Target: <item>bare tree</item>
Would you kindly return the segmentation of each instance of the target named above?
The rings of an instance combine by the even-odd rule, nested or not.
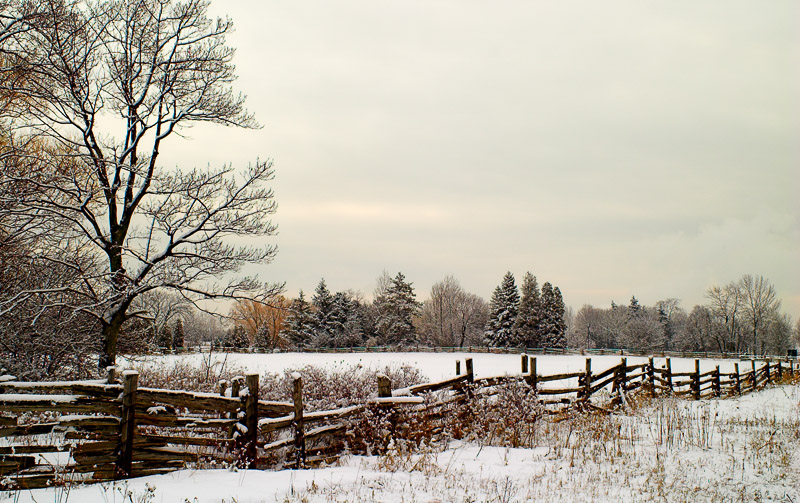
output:
[[[280,285],[259,283],[255,278],[235,276],[244,264],[268,263],[277,251],[274,246],[237,246],[229,238],[273,236],[275,229],[268,218],[276,209],[271,190],[265,186],[274,174],[270,162],[258,161],[239,174],[231,167],[167,171],[157,161],[169,138],[196,122],[252,128],[258,125],[244,107],[244,98],[231,92],[234,76],[233,50],[224,44],[231,25],[230,19],[208,19],[206,0],[75,1],[45,0],[39,3],[39,15],[34,18],[24,16],[32,2],[12,0],[4,15],[25,27],[7,35],[0,48],[15,67],[34,77],[15,82],[13,90],[3,78],[4,90],[22,95],[29,101],[12,118],[14,140],[3,147],[0,157],[7,166],[23,161],[47,167],[49,176],[43,180],[20,171],[4,170],[3,184],[26,184],[36,188],[29,197],[8,200],[14,215],[41,222],[57,222],[71,247],[91,250],[96,268],[76,271],[77,280],[60,285],[59,293],[68,292],[81,300],[72,304],[72,310],[94,317],[101,328],[100,368],[114,363],[121,326],[142,313],[130,308],[137,297],[155,289],[171,289],[190,301],[221,298],[267,300],[281,289]],[[75,268],[60,252],[63,247],[43,250],[47,260]],[[48,149],[30,149],[32,140],[46,144]],[[18,302],[38,292],[21,292]]]
[[[468,343],[481,344],[482,332],[488,316],[488,305],[483,299],[476,295],[465,291],[453,276],[448,276],[432,286],[430,296],[423,304],[420,320],[420,332],[424,341],[435,345],[461,347]]]
[[[571,347],[589,348],[593,347],[602,348],[612,348],[616,347],[616,339],[610,328],[606,323],[606,314],[605,310],[584,304],[575,316],[573,323],[571,333]]]
[[[186,336],[186,345],[198,345],[202,343],[220,344],[225,335],[227,328],[224,323],[225,320],[219,317],[193,308],[184,318],[184,329]]]
[[[724,350],[724,340],[715,339],[713,335],[715,331],[714,318],[710,309],[705,306],[695,305],[689,315],[687,321],[684,336],[680,341],[677,348],[681,350],[698,351],[708,351],[709,349]],[[711,342],[716,340],[717,348],[709,347]]]
[[[793,344],[795,348],[800,348],[800,319],[798,319],[794,327],[792,335],[792,344]]]
[[[242,300],[235,303],[231,308],[230,317],[236,325],[241,326],[252,344],[262,348],[273,349],[285,345],[280,336],[290,303],[284,296],[276,296],[269,305],[248,300]]]
[[[766,344],[763,333],[772,313],[779,311],[780,307],[780,302],[777,298],[774,286],[763,276],[754,276],[747,274],[740,279],[739,283],[743,298],[744,313],[752,333],[752,346],[751,351],[756,355],[759,351],[764,352]]]
[[[143,313],[141,317],[148,321],[155,334],[159,334],[163,332],[166,327],[171,325],[179,319],[183,319],[188,317],[192,310],[192,305],[184,297],[177,293],[169,290],[151,290],[138,296],[133,302],[132,307],[137,312]]]
[[[420,336],[423,341],[438,346],[456,346],[458,338],[458,323],[456,312],[457,297],[464,293],[463,289],[453,276],[448,276],[431,286],[430,297],[423,304],[420,317]]]
[[[732,282],[723,287],[713,286],[706,291],[706,297],[710,302],[710,311],[725,331],[713,330],[711,335],[715,337],[718,349],[722,351],[731,350],[738,352],[743,350],[743,341],[741,335],[741,319],[743,307],[743,294],[739,283]]]

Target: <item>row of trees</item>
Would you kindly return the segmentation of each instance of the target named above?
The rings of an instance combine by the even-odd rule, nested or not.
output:
[[[487,341],[491,346],[510,347],[565,347],[567,323],[565,317],[565,308],[560,289],[552,286],[549,282],[545,282],[540,292],[536,277],[529,272],[524,275],[521,298],[517,289],[513,274],[508,272],[493,293],[490,303],[490,317],[484,332]]]
[[[560,290],[545,282],[540,293],[535,277],[529,273],[525,276],[521,299],[512,274],[508,273],[488,304],[480,296],[465,291],[454,277],[448,276],[432,286],[428,300],[421,303],[417,301],[413,286],[401,272],[392,278],[386,271],[378,279],[373,301],[366,301],[361,294],[350,291],[331,293],[323,278],[309,301],[301,290],[299,297],[287,303],[281,296],[276,307],[245,302],[238,302],[230,312],[239,333],[247,338],[229,336],[226,340],[268,348],[285,347],[342,347],[387,345],[396,346],[422,345],[456,347],[490,345],[496,346],[563,347],[566,342],[566,320]]]
[[[674,298],[658,301],[652,306],[641,306],[634,295],[627,307],[613,304],[607,309],[585,305],[577,313],[568,333],[569,345],[574,347],[629,348],[650,351],[670,350],[683,351],[705,351],[760,354],[785,354],[786,350],[800,344],[800,319],[793,328],[791,317],[783,313],[773,285],[763,276],[746,275],[723,286],[712,286],[706,292],[707,305],[695,305],[688,314]]]
[[[518,291],[512,273],[505,275],[488,303],[479,296],[465,291],[454,277],[449,276],[433,285],[426,301],[418,303],[412,285],[401,272],[392,278],[385,271],[378,279],[373,301],[365,300],[363,295],[352,291],[331,293],[322,279],[310,300],[301,292],[297,299],[276,298],[272,306],[240,300],[231,310],[232,328],[227,329],[215,319],[214,328],[198,338],[191,332],[209,324],[192,315],[191,306],[174,305],[168,310],[165,296],[146,296],[154,311],[153,320],[172,320],[165,340],[177,340],[176,319],[184,320],[192,344],[202,340],[235,347],[253,346],[267,349],[393,345],[398,347],[416,345],[460,347],[465,346],[626,348],[647,351],[705,351],[741,353],[761,353],[782,354],[800,340],[800,321],[794,328],[789,317],[781,312],[774,288],[765,278],[747,275],[724,286],[713,286],[706,291],[707,304],[694,306],[689,313],[673,298],[658,301],[652,306],[641,305],[634,295],[626,306],[612,303],[608,309],[585,305],[575,314],[564,306],[560,289],[546,282],[539,290],[536,277],[527,272]]]

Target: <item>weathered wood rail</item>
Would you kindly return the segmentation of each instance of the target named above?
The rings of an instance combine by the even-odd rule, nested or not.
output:
[[[794,360],[752,360],[744,372],[736,362],[734,372],[722,373],[718,365],[701,373],[701,361],[696,359],[694,372],[673,372],[670,357],[657,367],[652,356],[647,363],[628,365],[624,356],[617,365],[595,373],[588,357],[584,371],[544,375],[537,374],[537,357],[522,354],[520,374],[475,378],[472,358],[465,359],[465,372],[461,373],[461,362],[456,362],[456,377],[394,390],[387,376],[379,376],[375,396],[366,402],[332,410],[304,411],[302,375],[294,374],[292,402],[272,402],[258,399],[259,376],[255,373],[220,384],[218,394],[144,388],[138,388],[138,373],[129,370],[118,376],[112,370],[104,381],[40,382],[19,382],[8,376],[0,377],[0,489],[41,487],[54,484],[107,480],[169,472],[193,463],[197,466],[235,464],[257,468],[304,467],[331,461],[346,452],[360,452],[366,436],[390,436],[401,432],[412,437],[436,435],[449,411],[479,396],[492,396],[497,387],[514,382],[530,386],[546,414],[559,414],[567,410],[604,410],[627,403],[630,394],[654,397],[660,395],[684,396],[697,399],[735,395],[760,389],[769,383],[799,376]],[[382,420],[389,429],[377,426]]]

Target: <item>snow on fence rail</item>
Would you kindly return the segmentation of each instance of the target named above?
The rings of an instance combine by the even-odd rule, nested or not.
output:
[[[176,471],[191,461],[206,466],[229,463],[258,468],[304,467],[334,460],[346,452],[358,452],[366,434],[388,438],[402,430],[417,438],[437,434],[448,410],[466,408],[475,396],[492,394],[499,385],[522,381],[531,387],[546,413],[559,414],[566,409],[609,411],[608,407],[623,405],[632,391],[646,396],[671,395],[700,399],[745,393],[799,374],[794,361],[751,360],[746,370],[734,362],[734,372],[723,373],[718,366],[701,373],[701,360],[695,360],[694,372],[673,372],[670,358],[657,368],[652,357],[644,364],[629,365],[623,356],[619,364],[595,373],[589,357],[584,371],[549,375],[537,374],[537,357],[522,354],[520,374],[475,379],[472,358],[466,358],[464,373],[458,360],[455,378],[393,390],[387,376],[378,376],[376,396],[367,402],[333,410],[304,411],[302,375],[294,373],[292,403],[258,400],[259,374],[250,374],[219,385],[219,394],[144,388],[138,388],[138,373],[129,370],[118,377],[111,368],[105,381],[21,382],[0,375],[0,489],[31,488],[77,481],[99,481]],[[375,424],[378,417],[389,420],[392,431],[386,431]],[[591,397],[602,391],[603,395],[592,403]]]

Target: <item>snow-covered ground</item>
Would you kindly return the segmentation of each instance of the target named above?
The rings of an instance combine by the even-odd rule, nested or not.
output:
[[[45,502],[112,503],[174,502],[178,503],[347,502],[520,502],[541,500],[550,502],[753,501],[800,502],[800,454],[798,432],[800,425],[800,386],[780,386],[735,399],[702,401],[660,400],[632,412],[609,417],[595,416],[560,423],[542,422],[536,447],[529,450],[482,446],[478,443],[452,442],[444,447],[430,447],[414,455],[399,449],[383,456],[345,458],[339,466],[304,471],[208,470],[188,470],[120,482],[73,488],[26,491],[4,495],[0,501],[24,503]]]
[[[356,366],[379,370],[389,366],[410,365],[419,369],[422,374],[435,381],[455,376],[455,360],[462,360],[461,370],[465,371],[463,359],[473,358],[475,377],[492,376],[519,373],[521,369],[520,356],[512,354],[456,353],[289,353],[264,354],[225,353],[153,356],[143,356],[132,358],[137,364],[144,365],[172,364],[182,362],[198,366],[204,363],[242,369],[249,372],[263,372],[281,373],[285,370],[296,370],[308,365],[344,370]],[[583,371],[587,357],[578,355],[536,355],[538,374],[543,375]],[[722,372],[733,372],[735,362],[739,362],[741,373],[750,369],[750,361],[728,359],[714,360],[701,360],[701,373],[711,370],[719,364]],[[620,356],[592,355],[592,370],[597,373],[620,363]],[[694,371],[694,359],[682,358],[672,358],[673,372],[685,372]],[[628,356],[627,361],[628,365],[648,362],[647,358]],[[655,358],[656,366],[664,366],[665,358]],[[758,363],[759,368],[764,363]]]
[[[800,502],[800,386],[787,384],[728,400],[658,400],[621,414],[583,416],[563,422],[538,421],[532,449],[504,448],[456,441],[410,453],[400,447],[382,456],[353,456],[344,458],[337,466],[304,471],[210,470],[188,470],[119,482],[72,488],[25,491],[1,494],[1,502],[153,503],[372,502],[519,502],[540,500],[549,502],[754,501]],[[250,371],[279,372],[311,364],[343,369],[358,365],[377,369],[405,363],[415,365],[432,380],[454,375],[456,359],[473,357],[477,377],[519,372],[519,355],[401,353],[397,354],[287,354],[229,355],[226,364]],[[539,374],[548,374],[583,370],[584,356],[538,356]],[[593,356],[593,367],[598,372],[620,362],[617,356]],[[720,363],[723,372],[733,370],[733,360],[703,361],[702,372]],[[694,370],[694,360],[672,359],[674,372]],[[200,365],[202,355],[158,357],[153,363],[193,359]],[[629,365],[647,360],[628,357]]]

